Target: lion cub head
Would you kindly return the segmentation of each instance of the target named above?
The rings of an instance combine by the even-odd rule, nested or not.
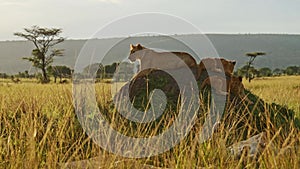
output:
[[[230,74],[232,74],[235,66],[236,62],[235,60],[227,60],[223,58],[220,59],[221,62],[225,73]]]

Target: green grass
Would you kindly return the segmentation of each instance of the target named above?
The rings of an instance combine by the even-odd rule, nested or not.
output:
[[[237,111],[233,109],[226,113],[226,120],[220,124],[220,130],[209,140],[204,143],[199,143],[199,137],[198,133],[200,126],[196,125],[188,136],[171,150],[162,154],[152,157],[137,159],[126,158],[112,154],[102,149],[89,138],[82,129],[76,117],[72,101],[72,84],[48,84],[44,85],[27,82],[16,84],[3,81],[0,85],[0,168],[59,168],[64,163],[92,158],[97,159],[89,161],[94,165],[99,165],[103,168],[141,168],[147,164],[159,167],[178,168],[241,168],[245,167],[254,168],[258,162],[261,168],[300,168],[300,151],[298,147],[300,136],[299,130],[292,125],[288,128],[288,133],[282,133],[283,128],[274,126],[268,114],[276,108],[262,104],[261,113],[266,115],[266,130],[268,137],[267,143],[272,141],[273,147],[268,146],[258,160],[250,159],[246,155],[238,159],[232,158],[225,147],[244,138],[238,131],[244,131],[247,137],[258,131],[251,125],[254,118],[250,108]],[[277,77],[275,78],[255,79],[250,83],[244,82],[247,89],[270,104],[274,102],[280,105],[285,105],[299,115],[300,100],[299,85],[300,77]],[[115,110],[111,105],[111,93],[110,85],[106,83],[96,83],[97,100],[100,109],[107,114],[113,126],[130,135],[141,136],[146,135],[155,135],[159,130],[156,126],[138,125],[133,129],[128,128],[128,122],[124,121],[115,114]],[[170,126],[171,120],[161,122],[159,126]],[[243,126],[238,125],[242,120]],[[276,148],[277,154],[272,150]],[[235,112],[242,112],[241,114]]]

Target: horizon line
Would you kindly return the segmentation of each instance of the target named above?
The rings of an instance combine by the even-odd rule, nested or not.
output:
[[[205,32],[204,35],[296,35],[296,36],[300,35],[300,33],[278,33],[280,32],[272,33],[267,33],[261,32],[263,33],[255,32],[242,33],[226,32]],[[99,39],[110,39],[119,38],[123,38],[126,36],[117,36],[115,37],[96,38],[67,38],[66,36],[66,40],[82,40]],[[26,41],[28,40],[20,39],[9,39],[3,40],[5,39],[0,39],[0,42],[7,42],[22,41]],[[181,34],[171,34],[167,36],[177,36],[192,35],[196,35],[201,33],[183,33]],[[164,35],[141,35],[137,36],[131,36],[134,37],[151,37],[166,36]],[[126,37],[131,37],[130,35]]]

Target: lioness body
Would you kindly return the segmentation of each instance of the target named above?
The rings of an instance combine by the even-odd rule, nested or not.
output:
[[[192,68],[197,66],[197,64],[194,58],[189,54],[185,52],[157,52],[153,50],[144,47],[139,44],[135,46],[133,45],[130,46],[130,54],[129,59],[133,62],[137,60],[140,60],[140,71],[146,69],[150,68],[167,69],[175,69],[187,66],[188,67]]]

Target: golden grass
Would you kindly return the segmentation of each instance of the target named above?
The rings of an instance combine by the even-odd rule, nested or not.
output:
[[[125,158],[110,153],[102,149],[87,136],[82,129],[76,117],[72,103],[72,88],[71,84],[43,84],[28,83],[14,84],[5,82],[0,84],[0,168],[55,168],[66,167],[65,163],[95,158],[84,163],[71,163],[70,167],[81,168],[93,167],[110,168],[150,168],[149,165],[164,168],[199,168],[203,167],[208,168],[256,168],[258,163],[260,168],[300,168],[300,151],[297,147],[300,140],[300,134],[295,128],[291,127],[291,132],[285,136],[281,136],[278,131],[272,131],[272,125],[268,126],[270,132],[266,131],[268,136],[268,144],[271,140],[276,147],[268,146],[259,159],[254,159],[248,158],[246,154],[239,159],[232,158],[225,147],[242,139],[241,136],[237,135],[235,131],[238,127],[233,120],[229,127],[222,123],[219,130],[211,139],[204,143],[198,143],[197,127],[182,141],[171,150],[163,154],[152,157],[137,159]],[[299,83],[300,77],[280,77],[276,78],[270,78],[253,80],[250,84],[245,82],[245,87],[265,100],[269,102],[274,102],[286,105],[298,112],[300,104]],[[96,85],[97,99],[100,108],[106,110],[111,110],[109,103],[111,100],[111,92],[109,84],[100,83]],[[127,129],[126,123],[120,122],[117,127]],[[239,121],[239,117],[233,114],[232,119]],[[84,165],[79,167],[77,164]],[[250,128],[252,126],[244,126]]]
[[[297,114],[298,118],[300,115],[300,76],[283,76],[279,77],[270,77],[258,78],[251,81],[251,83],[250,83],[244,79],[243,84],[246,86],[244,87],[250,90],[250,91],[269,103],[276,103],[282,105],[288,106],[289,108],[294,110]]]

